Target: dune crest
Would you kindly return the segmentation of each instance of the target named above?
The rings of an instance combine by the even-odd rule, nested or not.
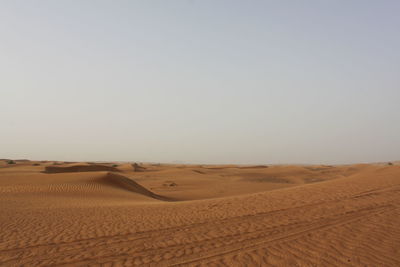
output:
[[[159,200],[166,201],[174,201],[174,199],[159,195],[154,193],[143,186],[139,184],[133,180],[125,176],[118,174],[110,172],[109,172],[102,178],[99,180],[101,181],[112,186],[117,186],[125,190],[133,192],[152,198]]]

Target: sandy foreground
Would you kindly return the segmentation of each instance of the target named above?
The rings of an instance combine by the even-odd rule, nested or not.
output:
[[[383,164],[332,166],[282,166],[186,165],[98,163],[66,163],[19,161],[11,165],[5,160],[0,160],[0,266],[7,266],[192,266],[400,266],[400,166]]]

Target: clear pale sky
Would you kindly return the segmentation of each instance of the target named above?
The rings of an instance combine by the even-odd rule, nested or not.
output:
[[[267,164],[272,163],[344,163],[400,160],[400,1],[218,1],[76,1],[3,1],[0,6],[0,158],[27,158],[31,159],[143,161],[162,162]]]

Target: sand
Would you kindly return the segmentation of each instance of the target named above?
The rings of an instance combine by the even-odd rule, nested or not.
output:
[[[368,164],[333,166],[292,166],[178,165],[156,164],[87,163],[35,162],[24,160],[9,165],[5,159],[0,162],[0,266],[7,266],[188,266],[400,266],[400,168],[399,164]]]

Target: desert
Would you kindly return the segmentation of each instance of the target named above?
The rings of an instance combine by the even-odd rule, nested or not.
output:
[[[180,266],[229,267],[400,267],[400,1],[337,1],[127,0],[40,0],[0,0],[0,267],[119,266],[158,267]]]
[[[400,266],[400,166],[396,163],[341,165],[198,165],[135,163],[81,163],[17,160],[2,160],[0,167],[0,229],[0,266]]]

